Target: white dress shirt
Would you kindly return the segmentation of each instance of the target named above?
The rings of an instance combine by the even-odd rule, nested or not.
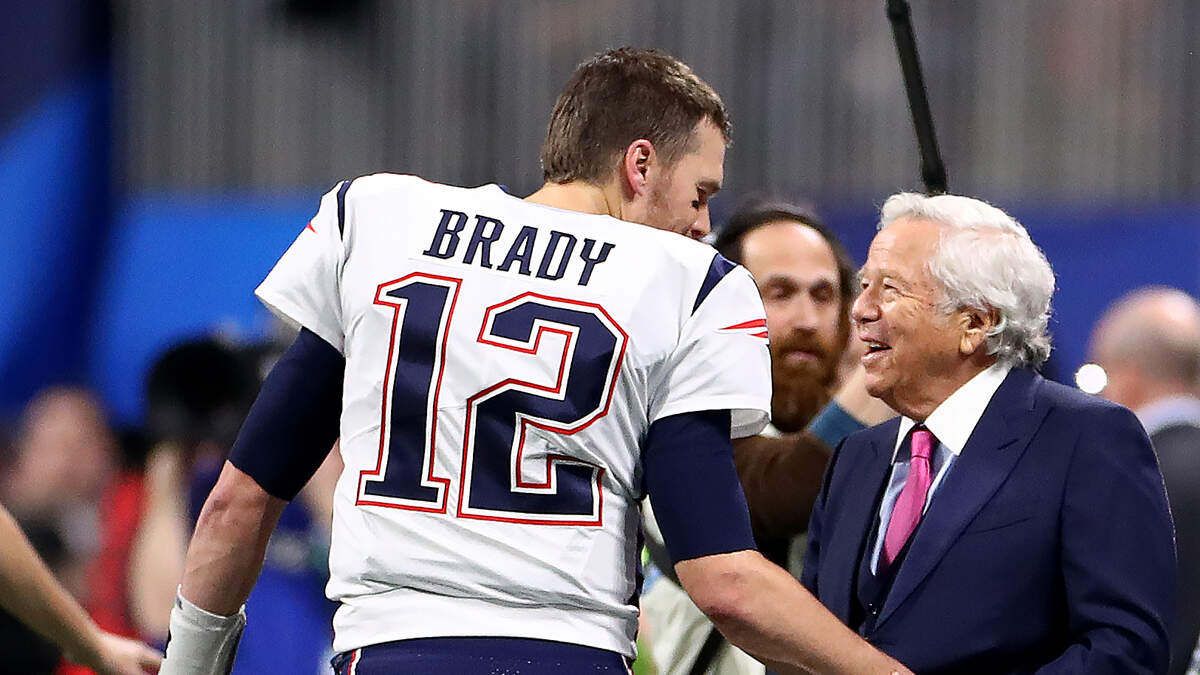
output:
[[[924,426],[932,433],[938,442],[931,458],[931,471],[933,478],[922,512],[927,511],[937,491],[965,446],[994,394],[1012,367],[996,363],[979,373],[954,392],[933,411],[924,422]],[[894,506],[907,480],[911,461],[907,454],[900,456],[900,450],[910,431],[919,422],[902,415],[892,457],[892,468],[887,487],[878,511],[879,525],[872,550],[871,571],[876,574],[886,530]]]

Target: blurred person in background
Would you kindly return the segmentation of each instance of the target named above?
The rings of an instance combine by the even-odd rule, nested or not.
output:
[[[1172,618],[1175,566],[1171,519],[1153,448],[1132,411],[1042,378],[1035,370],[1051,352],[1047,329],[1055,280],[1050,264],[1023,227],[1002,210],[962,196],[901,193],[885,201],[852,310],[858,336],[866,345],[867,390],[901,413],[900,418],[848,436],[836,450],[812,515],[802,581],[842,620],[873,643],[888,648],[916,672],[929,675],[1012,673],[1123,675],[1166,673],[1169,659],[1168,624]]]
[[[1182,675],[1187,671],[1200,631],[1200,306],[1194,298],[1177,288],[1151,287],[1134,290],[1116,301],[1105,311],[1093,330],[1089,347],[1090,360],[1104,368],[1108,381],[1099,394],[1134,411],[1145,428],[1156,451],[1174,521],[1178,571],[1175,620],[1171,624],[1171,675]]]
[[[724,257],[745,267],[753,276],[764,304],[770,343],[772,384],[771,423],[760,435],[735,440],[733,447],[738,474],[744,489],[758,550],[778,565],[789,568],[792,538],[804,533],[831,449],[844,435],[895,414],[864,391],[860,364],[843,384],[838,368],[850,342],[849,309],[855,293],[855,269],[839,239],[807,208],[782,201],[754,200],[738,208],[718,231],[715,246]],[[651,573],[641,604],[648,626],[646,638],[657,666],[664,675],[707,672],[723,675],[764,673],[765,666],[726,641],[679,586],[664,558],[656,523],[647,515],[647,544],[660,576]],[[820,411],[822,419],[809,428]]]
[[[238,350],[217,339],[206,338],[184,341],[166,350],[151,366],[146,380],[147,434],[152,441],[143,476],[142,507],[130,554],[128,580],[130,614],[138,634],[157,644],[165,644],[169,614],[195,516],[216,479],[216,475],[257,390],[256,365]]]
[[[9,512],[0,506],[0,606],[35,632],[61,649],[66,659],[102,675],[138,675],[157,671],[162,656],[144,644],[105,632],[93,622],[67,589],[60,584],[39,557]],[[9,644],[0,663],[0,672],[27,675],[53,672],[54,662],[38,665],[23,657],[30,644]]]
[[[100,504],[98,525],[100,546],[88,567],[86,578],[87,589],[85,606],[92,619],[104,630],[128,637],[142,637],[141,632],[136,628],[130,612],[128,567],[134,539],[137,533],[143,506],[143,479],[149,442],[140,428],[123,429],[119,436],[123,462],[105,487]],[[60,675],[86,675],[86,670],[66,667]]]
[[[82,593],[83,570],[99,543],[97,539],[98,504],[104,489],[117,465],[117,444],[104,411],[93,393],[81,387],[57,386],[42,391],[27,406],[22,416],[13,450],[14,458],[4,477],[3,486],[4,503],[22,525],[49,528],[62,540],[69,559],[68,567],[58,572],[75,594]]]
[[[812,211],[796,204],[764,201],[747,204],[733,213],[718,233],[714,245],[721,254],[750,271],[763,298],[771,341],[773,386],[772,425],[778,433],[800,432],[830,400],[838,378],[838,364],[849,340],[849,306],[854,296],[854,267],[842,244]]]
[[[97,398],[85,388],[73,386],[55,386],[38,393],[24,409],[0,490],[5,503],[41,557],[69,592],[87,604],[85,570],[102,543],[99,537],[99,504],[103,489],[116,465],[116,442]],[[0,647],[6,655],[5,665],[23,673],[47,673],[53,671],[58,661],[58,648],[30,633],[26,628],[6,615],[0,618]]]

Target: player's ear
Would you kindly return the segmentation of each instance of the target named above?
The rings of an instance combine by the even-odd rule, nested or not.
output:
[[[632,142],[626,149],[621,166],[621,174],[627,187],[633,195],[640,195],[648,191],[648,172],[656,158],[656,152],[652,143],[646,139],[639,139]]]

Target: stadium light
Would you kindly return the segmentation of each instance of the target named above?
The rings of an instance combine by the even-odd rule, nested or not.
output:
[[[1078,388],[1086,393],[1096,395],[1103,391],[1108,383],[1108,377],[1106,372],[1100,365],[1093,363],[1087,363],[1080,367],[1075,374],[1075,382]]]

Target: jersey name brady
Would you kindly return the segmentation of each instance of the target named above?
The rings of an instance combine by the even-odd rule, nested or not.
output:
[[[515,272],[528,277],[535,273],[537,278],[549,280],[561,279],[571,265],[578,241],[575,235],[551,229],[547,231],[530,226],[521,226],[515,235],[505,236],[505,224],[497,218],[479,214],[472,219],[467,213],[443,208],[430,245],[423,251],[424,255],[440,259],[453,259],[459,251],[460,235],[471,220],[472,226],[468,241],[458,259],[465,264],[475,264],[493,270],[492,251],[495,243],[500,263],[494,268],[500,271],[509,271],[515,267]],[[596,265],[605,262],[615,244],[585,237],[577,253],[582,266],[577,278],[579,286],[587,286]],[[544,243],[538,241],[539,235],[547,239]],[[539,259],[534,259],[536,250]]]

